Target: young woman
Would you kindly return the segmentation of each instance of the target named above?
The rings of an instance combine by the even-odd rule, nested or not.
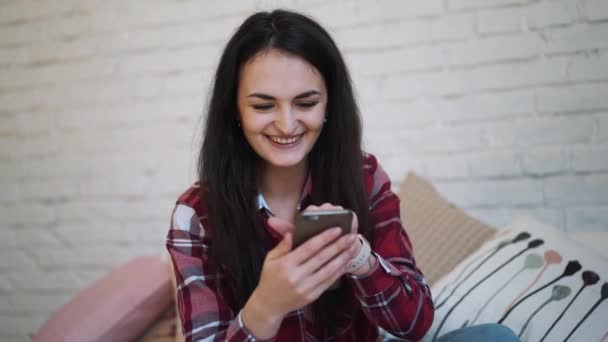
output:
[[[178,198],[166,244],[176,270],[179,312],[186,341],[217,340],[244,341],[273,339],[279,341],[371,341],[379,339],[379,327],[398,337],[414,340],[422,338],[432,324],[434,312],[430,291],[413,257],[411,244],[399,216],[399,199],[390,189],[390,181],[373,155],[362,153],[360,117],[347,69],[339,51],[327,32],[314,21],[300,14],[278,10],[271,13],[257,13],[246,19],[229,41],[222,55],[214,80],[199,161],[199,181]],[[328,229],[295,248],[292,243],[295,218],[298,212],[343,208],[353,211],[352,233],[341,236],[338,228]]]

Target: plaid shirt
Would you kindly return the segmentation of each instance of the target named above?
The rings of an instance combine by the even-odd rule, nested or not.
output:
[[[372,250],[378,260],[375,267],[365,276],[344,275],[347,285],[352,288],[358,308],[347,326],[339,329],[339,335],[330,338],[337,341],[371,341],[378,340],[382,330],[401,338],[412,340],[421,339],[430,327],[434,316],[434,310],[430,291],[413,257],[411,242],[402,226],[399,209],[399,198],[390,190],[390,180],[373,155],[366,154],[364,162],[365,185],[370,198],[370,216],[375,229]],[[208,249],[213,243],[212,235],[213,227],[209,227],[204,202],[197,182],[178,198],[173,214],[166,244],[173,261],[177,283],[179,313],[186,341],[256,341],[241,319],[241,308],[230,307],[232,296],[226,273],[209,258]],[[314,328],[305,312],[310,308],[302,308],[286,315],[274,340],[279,341],[317,341],[326,339]],[[309,201],[312,181],[309,177],[305,185],[299,208],[304,209]],[[259,215],[265,221],[272,214],[261,196],[259,196]],[[265,223],[265,228],[277,244],[281,237]]]

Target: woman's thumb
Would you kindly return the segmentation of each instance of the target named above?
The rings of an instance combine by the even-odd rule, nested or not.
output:
[[[280,257],[290,252],[292,248],[292,233],[289,232],[284,235],[282,240],[269,252],[269,257],[272,259]]]

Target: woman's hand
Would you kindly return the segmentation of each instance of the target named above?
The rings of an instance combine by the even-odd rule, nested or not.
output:
[[[275,230],[286,232],[282,241],[266,255],[259,283],[243,309],[242,317],[244,325],[258,338],[263,339],[273,337],[276,333],[284,316],[288,313],[306,306],[315,300],[335,282],[338,278],[342,276],[351,260],[358,252],[360,245],[357,236],[353,233],[341,236],[341,228],[335,227],[327,230],[311,238],[292,251],[292,229],[284,225],[291,225],[286,221],[274,217],[269,223]],[[313,210],[326,209],[334,209],[339,207],[322,206],[309,208]],[[275,227],[279,225],[284,227]]]

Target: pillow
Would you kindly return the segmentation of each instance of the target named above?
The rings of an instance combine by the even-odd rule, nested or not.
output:
[[[562,232],[528,218],[521,218],[511,223],[474,253],[464,260],[451,272],[437,282],[432,289],[436,310],[435,322],[424,340],[428,341],[465,325],[488,323],[501,323],[511,328],[524,341],[548,341],[563,341],[570,335],[569,341],[600,341],[607,332],[606,319],[608,312],[608,259],[567,238]]]
[[[417,265],[423,272],[427,281],[431,285],[442,276],[448,273],[461,261],[478,248],[495,233],[496,229],[473,218],[444,199],[433,187],[429,182],[413,173],[409,173],[400,188],[399,195],[401,202],[401,215],[404,226],[412,242]],[[441,249],[441,253],[436,252]]]
[[[33,337],[33,342],[42,341],[60,341],[64,342],[77,341],[132,341],[142,334],[151,323],[169,307],[173,299],[170,274],[166,264],[158,257],[139,257],[115,269],[84,290],[50,317],[36,333]]]

